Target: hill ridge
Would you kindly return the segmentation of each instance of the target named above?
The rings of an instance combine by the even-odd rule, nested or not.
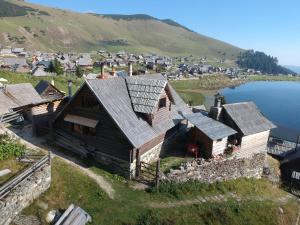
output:
[[[116,14],[109,14],[81,13],[29,3],[25,1],[15,0],[6,1],[0,0],[0,5],[7,3],[27,8],[25,15],[6,17],[2,14],[0,6],[0,44],[25,47],[30,50],[61,51],[74,51],[83,52],[95,50],[106,49],[110,51],[118,51],[122,50],[134,53],[154,53],[173,56],[186,56],[191,55],[216,59],[236,59],[237,55],[243,50],[230,44],[199,34],[182,25],[171,19],[158,19],[149,15],[143,14],[124,15]]]

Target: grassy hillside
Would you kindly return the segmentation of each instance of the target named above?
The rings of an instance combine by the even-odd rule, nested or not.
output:
[[[78,13],[31,4],[18,0],[11,0],[9,8],[0,7],[0,39],[0,43],[7,45],[20,46],[24,46],[32,50],[69,51],[79,51],[83,52],[98,49],[105,48],[111,51],[125,50],[135,52],[154,53],[172,55],[195,55],[214,59],[218,59],[224,56],[229,59],[235,59],[240,51],[242,50],[231,45],[196,33],[171,20],[161,20],[145,15],[134,15],[130,16],[118,15],[99,15]],[[14,15],[16,7],[22,11],[16,16],[8,16],[5,14]],[[0,0],[0,4],[8,5],[5,0]]]
[[[293,198],[287,198],[287,193],[275,187],[268,180],[241,179],[212,184],[205,184],[197,182],[189,182],[182,184],[163,184],[158,192],[154,190],[148,191],[134,190],[132,187],[133,183],[96,167],[91,167],[90,169],[106,178],[111,184],[116,194],[115,200],[109,199],[107,195],[98,187],[96,183],[77,169],[67,164],[60,159],[54,158],[52,165],[52,183],[50,189],[37,200],[22,213],[26,215],[34,215],[44,221],[47,213],[53,209],[66,208],[72,203],[79,205],[87,211],[91,215],[93,220],[91,224],[99,225],[103,224],[150,225],[175,225],[188,224],[193,225],[200,224],[206,225],[210,224],[259,225],[291,225],[297,222],[298,206],[297,201]],[[229,193],[234,193],[241,197],[239,201],[229,197],[228,201],[208,201],[204,203],[200,202],[189,204],[189,202],[197,198],[202,197],[225,195]],[[47,205],[46,209],[42,207],[43,205]],[[170,207],[164,207],[171,203]]]

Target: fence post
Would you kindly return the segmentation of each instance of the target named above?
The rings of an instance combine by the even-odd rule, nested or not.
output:
[[[157,190],[159,188],[160,174],[160,158],[159,158],[156,164],[156,174],[155,183]]]
[[[136,154],[136,177],[140,177],[141,171],[141,167],[140,156],[139,149],[137,149]]]

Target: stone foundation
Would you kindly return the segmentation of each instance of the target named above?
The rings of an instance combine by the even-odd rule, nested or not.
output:
[[[261,178],[263,172],[263,168],[265,164],[266,154],[264,153],[259,153],[247,158],[232,158],[206,161],[203,159],[195,160],[190,162],[186,162],[181,165],[178,170],[172,170],[161,178],[164,180],[179,182],[185,182],[189,180],[197,180],[202,182],[213,183],[213,182],[229,180],[244,177],[251,178],[249,177],[257,178]]]
[[[16,188],[0,201],[0,225],[6,225],[10,223],[16,215],[20,213],[21,211],[32,203],[34,199],[38,198],[40,195],[50,187],[51,179],[51,166],[47,164],[37,171],[25,180]]]

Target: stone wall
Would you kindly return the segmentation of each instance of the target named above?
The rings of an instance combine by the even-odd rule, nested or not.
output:
[[[47,164],[41,168],[25,180],[17,187],[5,197],[0,201],[0,225],[9,224],[17,214],[19,214],[21,211],[32,203],[34,199],[38,198],[40,194],[47,190],[50,186],[51,180],[51,165]]]
[[[202,159],[195,160],[188,162],[183,163],[177,170],[171,170],[168,174],[163,175],[162,179],[171,181],[180,182],[184,182],[190,180],[198,180],[202,182],[206,182],[211,183],[219,181],[223,181],[243,177],[251,178],[250,177],[258,178],[262,178],[261,177],[265,163],[266,155],[265,153],[259,153],[247,158],[238,158],[234,157],[228,158],[213,159],[209,161]]]

